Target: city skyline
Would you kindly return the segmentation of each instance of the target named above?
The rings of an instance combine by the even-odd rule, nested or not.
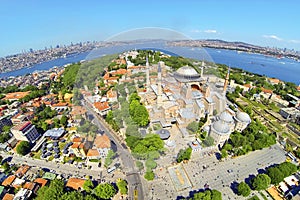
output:
[[[25,3],[21,1],[3,1],[0,10],[0,16],[4,29],[1,33],[0,42],[1,46],[0,55],[1,57],[13,54],[20,53],[24,50],[35,49],[41,49],[59,44],[66,45],[73,43],[88,41],[103,41],[118,33],[134,29],[146,27],[154,27],[170,29],[177,31],[192,39],[219,39],[229,41],[239,41],[262,46],[276,47],[300,50],[300,38],[299,33],[300,28],[296,26],[296,19],[298,18],[297,7],[297,3],[293,1],[288,1],[282,2],[278,1],[266,2],[255,1],[239,2],[229,0],[220,2],[216,1],[191,1],[187,2],[175,1],[165,1],[163,2],[155,1],[145,4],[134,0],[129,3],[123,4],[120,1],[98,2],[92,0],[83,2],[80,1],[64,2],[53,1],[49,2],[40,2],[32,0]]]

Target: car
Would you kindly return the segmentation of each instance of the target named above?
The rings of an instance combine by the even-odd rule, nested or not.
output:
[[[229,173],[232,173],[233,171],[234,170],[230,169],[226,171]]]

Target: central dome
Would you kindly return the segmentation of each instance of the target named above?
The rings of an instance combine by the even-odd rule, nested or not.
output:
[[[184,66],[180,68],[176,71],[176,72],[181,75],[186,76],[191,76],[198,75],[197,71],[193,68],[189,66]]]

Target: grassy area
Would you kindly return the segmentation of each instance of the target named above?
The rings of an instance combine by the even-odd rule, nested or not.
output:
[[[33,158],[38,159],[40,159],[42,153],[40,149],[38,152],[33,152]]]
[[[54,158],[55,157],[51,156],[48,158],[48,161],[52,161]]]
[[[95,163],[100,162],[101,162],[101,160],[95,159],[91,159],[88,161],[93,162],[97,162]]]

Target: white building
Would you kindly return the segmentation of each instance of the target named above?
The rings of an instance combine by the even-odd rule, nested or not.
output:
[[[27,121],[11,128],[11,132],[15,137],[18,140],[23,141],[27,141],[31,143],[34,143],[40,136],[40,135],[37,131],[35,127],[36,126],[30,123],[32,122]]]

